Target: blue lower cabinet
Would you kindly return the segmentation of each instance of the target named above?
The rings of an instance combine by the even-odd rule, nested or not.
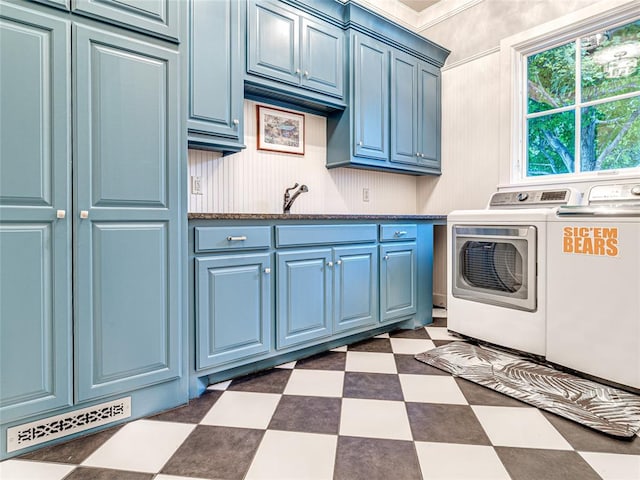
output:
[[[280,349],[328,336],[332,333],[332,250],[329,248],[297,250],[277,253],[277,348]]]
[[[238,254],[222,256],[196,258],[196,297],[197,339],[196,368],[201,369],[212,367],[249,357],[269,351],[271,347],[271,290],[271,254]]]
[[[384,322],[401,317],[410,316],[416,313],[417,309],[417,247],[415,242],[397,243],[380,246],[380,321]]]
[[[333,300],[334,312],[334,333],[341,332],[355,328],[376,324],[378,320],[378,263],[377,248],[374,244],[370,246],[342,247],[334,249],[334,296]]]

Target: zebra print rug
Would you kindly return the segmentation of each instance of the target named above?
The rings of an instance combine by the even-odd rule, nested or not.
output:
[[[518,356],[464,342],[453,342],[414,356],[417,360],[512,397],[597,430],[617,437],[633,437],[640,429],[640,396],[618,389],[610,387],[538,364]]]

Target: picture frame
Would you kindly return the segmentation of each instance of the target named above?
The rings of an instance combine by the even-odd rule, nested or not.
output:
[[[262,105],[257,105],[257,149],[262,150],[299,155],[304,155],[305,151],[305,115],[302,113],[270,107]]]

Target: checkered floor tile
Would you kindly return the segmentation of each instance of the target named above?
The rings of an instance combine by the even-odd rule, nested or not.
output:
[[[440,318],[430,326],[412,331],[397,331],[262,372],[212,386],[201,397],[180,408],[0,463],[0,479],[72,480],[95,479],[106,480],[271,479],[436,479],[590,480],[640,480],[640,438],[625,440],[610,437],[416,361],[412,355],[453,340],[446,330],[446,319]]]

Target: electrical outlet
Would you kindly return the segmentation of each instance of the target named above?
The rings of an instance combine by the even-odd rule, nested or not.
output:
[[[362,198],[363,202],[370,202],[369,189],[365,187],[362,191]]]
[[[202,191],[201,178],[200,176],[191,176],[191,193],[195,195],[202,195]]]

